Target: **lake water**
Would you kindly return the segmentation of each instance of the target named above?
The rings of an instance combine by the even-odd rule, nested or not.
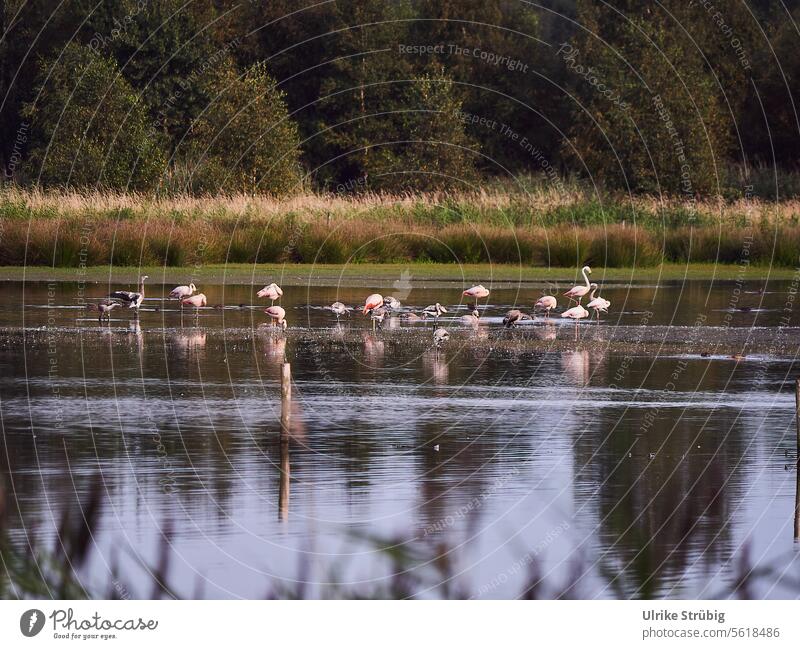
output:
[[[260,597],[290,592],[307,597],[404,592],[418,597],[515,597],[532,585],[538,597],[717,597],[730,595],[738,576],[754,568],[746,594],[755,597],[797,597],[800,591],[794,524],[796,490],[795,365],[800,337],[792,283],[693,282],[605,286],[612,308],[601,324],[581,323],[577,344],[572,323],[538,321],[508,332],[499,320],[512,305],[529,309],[543,288],[493,289],[480,327],[465,327],[450,319],[468,312],[456,284],[403,289],[403,305],[418,309],[437,300],[451,308],[441,322],[453,336],[439,351],[432,344],[433,325],[394,318],[375,334],[360,312],[341,322],[321,307],[337,300],[356,306],[371,291],[399,292],[389,287],[283,287],[289,330],[285,335],[270,326],[252,285],[202,286],[212,306],[196,315],[160,298],[172,288],[151,284],[140,318],[118,308],[107,325],[79,307],[77,284],[7,283],[0,285],[0,406],[4,441],[0,453],[12,542],[22,548],[30,538],[52,549],[61,515],[86,496],[99,474],[104,495],[89,566],[79,576],[90,592],[106,592],[111,565],[118,565],[125,594],[148,597],[152,588],[147,569],[158,564],[166,529],[170,542],[167,581],[179,597]],[[641,339],[668,326],[692,340],[692,349],[661,351],[658,335],[639,351],[617,348],[609,342],[619,330]],[[280,365],[285,358],[292,366],[294,393],[291,438],[280,440]],[[762,349],[733,360],[727,340],[762,345]],[[108,294],[107,284],[87,287],[89,300]],[[707,358],[695,353],[708,336]]]

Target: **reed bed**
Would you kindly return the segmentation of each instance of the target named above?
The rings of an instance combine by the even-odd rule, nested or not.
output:
[[[43,265],[61,267],[114,264],[183,266],[204,263],[355,263],[425,261],[445,263],[497,263],[567,267],[587,263],[610,267],[653,266],[663,262],[744,263],[796,267],[800,240],[800,200],[772,204],[756,200],[704,203],[690,206],[679,201],[595,199],[576,189],[558,194],[548,189],[531,192],[490,191],[458,194],[357,195],[353,196],[310,194],[279,200],[253,196],[157,198],[132,194],[85,193],[48,193],[10,188],[0,191],[0,265]]]

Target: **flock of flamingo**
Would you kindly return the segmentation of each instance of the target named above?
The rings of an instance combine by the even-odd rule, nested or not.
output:
[[[595,295],[599,285],[590,281],[588,275],[592,272],[590,266],[584,266],[581,271],[585,283],[574,286],[563,294],[574,306],[563,311],[559,316],[575,321],[577,337],[577,325],[579,320],[589,317],[589,309],[593,310],[599,322],[601,312],[606,313],[611,305],[611,301]],[[114,308],[127,306],[138,311],[145,297],[144,283],[148,276],[140,276],[139,291],[113,291],[106,300],[88,307],[99,312],[99,321],[109,317]],[[373,329],[379,328],[390,313],[400,311],[402,304],[396,297],[374,294],[368,295],[361,310],[364,316],[370,316]],[[264,310],[273,323],[285,330],[288,326],[285,309],[274,304],[283,296],[283,290],[274,282],[257,291],[257,297],[270,300],[271,305]],[[403,317],[410,322],[431,318],[437,326],[434,331],[434,342],[437,347],[451,336],[447,330],[438,326],[439,318],[449,310],[438,302],[424,308],[421,315],[410,311],[403,313]],[[205,294],[198,292],[194,283],[173,288],[168,298],[179,300],[182,308],[191,306],[197,310],[208,305]],[[479,300],[488,298],[490,290],[479,284],[463,291],[463,296],[474,300],[472,312],[459,318],[462,324],[476,325],[480,323]],[[534,316],[517,309],[507,311],[502,322],[508,329],[525,320],[533,320]],[[546,320],[552,311],[558,307],[557,297],[546,295],[537,300],[534,306],[534,313],[537,309],[544,310]],[[327,307],[336,317],[349,316],[353,309],[338,301]],[[580,303],[588,293],[590,302],[585,307]]]

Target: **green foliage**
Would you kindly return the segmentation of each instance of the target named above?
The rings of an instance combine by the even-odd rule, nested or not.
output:
[[[223,128],[225,115],[254,115],[244,80],[256,66],[266,62],[297,132],[303,163],[314,186],[327,189],[436,190],[473,182],[477,166],[484,187],[496,177],[541,175],[551,191],[569,192],[569,176],[596,179],[609,188],[640,193],[664,192],[690,199],[698,195],[787,197],[799,195],[794,172],[798,164],[800,80],[796,51],[797,3],[667,0],[645,6],[633,0],[544,0],[538,4],[513,0],[370,0],[238,2],[234,0],[93,1],[9,0],[0,6],[0,162],[6,181],[144,188],[152,186],[154,170],[135,172],[130,185],[124,181],[125,155],[110,154],[108,135],[117,133],[125,152],[129,147],[118,117],[132,91],[107,75],[108,99],[96,75],[68,77],[68,59],[82,66],[73,51],[88,47],[105,66],[113,61],[142,104],[124,119],[126,132],[136,133],[143,109],[151,136],[170,159],[163,191],[263,191],[282,194],[296,171],[264,172],[257,150],[238,161],[244,139]],[[38,98],[42,60],[53,62],[63,79]],[[113,122],[101,121],[75,106],[97,107],[100,96],[110,106]],[[515,223],[534,223],[530,216],[510,208],[507,216]],[[445,223],[471,220],[464,210],[440,219]],[[251,119],[243,132],[256,137],[260,126]],[[39,173],[47,146],[56,157]],[[81,143],[74,169],[67,151]],[[412,139],[443,144],[388,144]],[[153,152],[151,163],[160,166],[162,155]],[[456,113],[475,118],[458,124]],[[104,174],[94,173],[105,155]],[[80,121],[91,125],[84,138]],[[436,48],[409,52],[408,46]],[[28,122],[38,110],[36,127]]]
[[[382,139],[369,148],[369,155],[365,155],[364,173],[369,175],[371,187],[380,190],[396,191],[411,190],[422,191],[441,190],[460,185],[469,187],[475,180],[474,165],[476,143],[464,133],[461,102],[456,95],[452,82],[443,75],[412,80],[400,92],[401,104],[408,108],[399,108],[390,118],[383,121]]]
[[[523,151],[509,144],[508,137],[499,131],[503,125],[549,151],[557,150],[558,134],[547,121],[566,109],[564,95],[553,92],[553,85],[546,79],[554,72],[552,51],[540,41],[540,17],[547,12],[537,12],[531,4],[514,0],[417,0],[413,3],[415,15],[426,18],[412,23],[409,42],[442,46],[439,50],[412,63],[440,73],[442,69],[456,82],[463,95],[464,112],[487,118],[495,123],[494,128],[488,128],[479,121],[468,125],[469,135],[480,143],[484,157],[480,166],[489,173],[503,173],[503,169],[516,170],[528,168],[530,163]],[[538,110],[544,105],[548,106],[547,116],[542,116]]]
[[[28,175],[43,184],[70,187],[97,187],[120,190],[141,190],[153,187],[163,169],[164,159],[153,133],[149,129],[146,111],[128,83],[121,77],[114,61],[99,55],[86,46],[69,44],[57,59],[42,64],[39,75],[40,91],[36,101],[27,105],[23,114],[32,123],[32,140],[28,163]]]
[[[152,120],[159,131],[165,134],[172,149],[184,137],[192,120],[198,116],[209,101],[202,79],[215,71],[217,65],[226,60],[226,44],[219,46],[215,43],[213,26],[216,13],[211,0],[194,0],[190,3],[180,0],[160,0],[156,2],[143,2],[139,0],[123,0],[113,3],[104,3],[89,16],[91,28],[90,43],[97,51],[115,57],[125,77],[142,96]]]
[[[464,133],[461,99],[453,83],[441,72],[421,76],[415,72],[415,61],[398,54],[398,45],[411,42],[410,21],[413,16],[412,5],[408,2],[384,3],[347,1],[336,3],[336,24],[341,31],[335,43],[336,53],[329,66],[330,72],[321,85],[318,110],[323,117],[320,128],[324,129],[327,145],[321,153],[326,161],[317,176],[333,181],[369,177],[369,187],[380,190],[441,189],[455,186],[474,178],[474,154],[467,150],[476,146]]]
[[[644,18],[630,11],[626,19],[609,20],[601,5],[585,2],[581,5],[587,29],[572,47],[563,51],[566,66],[583,80],[579,90],[587,112],[578,115],[572,130],[573,155],[586,167],[585,171],[611,186],[634,191],[675,193],[693,200],[698,194],[715,193],[719,190],[720,161],[728,155],[730,143],[727,123],[724,119],[718,96],[696,49],[690,47],[665,12],[649,10]]]
[[[746,121],[741,130],[748,156],[761,165],[775,166],[776,164],[796,170],[800,161],[800,124],[798,120],[798,107],[800,103],[800,61],[797,56],[797,33],[796,26],[800,20],[800,7],[796,7],[788,20],[783,12],[767,39],[762,40],[762,47],[754,49],[755,84],[759,93],[749,93],[739,116]],[[773,180],[769,188],[772,199],[786,198],[786,194]],[[770,48],[764,47],[765,40],[769,41]]]
[[[255,64],[241,78],[231,64],[205,82],[211,101],[193,125],[187,147],[191,170],[188,189],[201,193],[228,192],[264,193],[278,196],[297,191],[301,181],[301,172],[299,164],[299,140],[296,125],[288,116],[283,93],[277,89],[264,64]]]

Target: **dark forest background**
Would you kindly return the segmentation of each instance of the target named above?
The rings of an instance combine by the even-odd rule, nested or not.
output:
[[[0,14],[0,161],[5,182],[31,186],[204,193],[260,192],[278,196],[297,191],[415,191],[476,188],[494,179],[540,176],[557,189],[567,179],[596,184],[608,190],[671,194],[683,197],[760,195],[778,199],[800,193],[797,173],[800,127],[798,115],[798,3],[724,0],[641,2],[481,0],[370,0],[238,2],[223,0],[94,2],[90,0],[7,0]]]

